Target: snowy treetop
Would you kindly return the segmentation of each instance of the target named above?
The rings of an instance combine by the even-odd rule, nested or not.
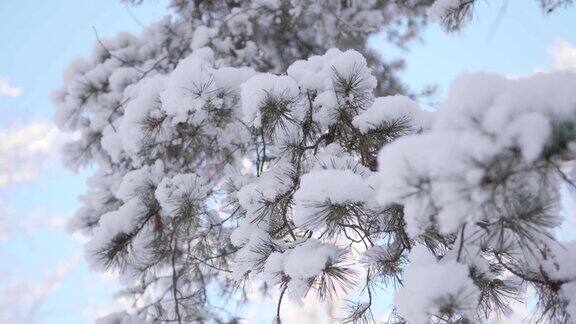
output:
[[[277,295],[277,322],[284,297],[300,304],[307,294],[346,303],[346,322],[373,322],[372,309],[383,286],[395,288],[393,320],[400,323],[481,322],[496,314],[510,314],[510,302],[522,299],[528,286],[536,292],[539,314],[561,324],[576,318],[575,242],[559,242],[555,235],[565,221],[560,200],[563,191],[576,189],[572,175],[576,149],[576,71],[556,71],[512,79],[490,74],[466,74],[454,80],[451,90],[434,112],[423,110],[398,82],[390,66],[384,67],[365,47],[366,38],[381,25],[392,42],[402,43],[413,37],[431,1],[410,1],[412,5],[375,1],[264,1],[222,2],[173,0],[170,5],[176,14],[149,27],[138,37],[126,34],[100,41],[91,58],[72,63],[62,88],[55,95],[57,122],[62,129],[79,132],[79,139],[65,146],[69,167],[77,169],[94,162],[97,167],[69,229],[87,234],[86,255],[92,269],[117,273],[124,288],[120,295],[131,303],[124,313],[109,315],[102,322],[223,322],[237,320],[237,315],[221,311],[250,297],[251,285]],[[463,2],[437,0],[427,11],[438,18],[464,6]]]

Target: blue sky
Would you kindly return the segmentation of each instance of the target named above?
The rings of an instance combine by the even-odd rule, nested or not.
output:
[[[505,75],[524,76],[538,69],[550,68],[554,66],[554,56],[551,52],[555,43],[561,40],[576,45],[576,11],[574,7],[559,11],[549,16],[542,15],[535,0],[493,0],[479,2],[473,21],[457,33],[447,34],[434,23],[421,35],[422,41],[412,45],[406,56],[407,68],[403,75],[406,82],[416,90],[428,84],[436,84],[440,86],[440,95],[444,94],[452,79],[457,75],[464,72],[492,72]],[[386,57],[401,55],[398,51],[391,50],[389,56],[386,48],[378,45],[384,43],[375,38],[373,44]]]
[[[0,95],[0,139],[19,141],[27,147],[36,145],[49,146],[32,155],[11,148],[0,149],[0,174],[18,172],[31,173],[32,180],[15,182],[0,187],[0,230],[10,235],[0,242],[0,292],[12,288],[21,292],[22,296],[10,292],[13,301],[0,300],[0,322],[32,320],[43,323],[76,323],[91,322],[98,312],[105,310],[112,300],[111,296],[115,286],[114,282],[89,273],[83,262],[81,243],[66,233],[62,225],[79,205],[76,198],[84,191],[84,174],[74,174],[60,167],[56,147],[61,139],[51,122],[53,108],[49,96],[60,84],[63,71],[72,59],[89,54],[95,43],[94,27],[101,37],[112,36],[121,31],[137,32],[141,28],[138,21],[145,24],[157,20],[165,14],[164,1],[151,1],[150,5],[129,10],[117,0],[91,0],[87,1],[57,0],[44,1],[32,0],[0,0],[0,78],[8,79],[11,88],[20,88],[18,96]],[[21,165],[11,166],[2,160],[12,159],[13,155],[26,166],[26,159],[33,160],[22,172]],[[42,302],[31,317],[30,305],[36,301]],[[41,143],[47,137],[52,139],[47,143]]]
[[[0,258],[0,322],[21,322],[28,318],[43,323],[76,323],[91,322],[96,315],[108,307],[115,285],[113,281],[89,272],[83,262],[81,242],[66,233],[62,225],[78,206],[77,198],[84,190],[84,174],[74,174],[60,167],[56,148],[63,138],[51,123],[53,107],[49,99],[51,92],[60,85],[62,74],[68,62],[77,57],[88,55],[95,43],[94,27],[101,37],[112,36],[121,31],[136,32],[141,29],[140,23],[147,24],[165,15],[165,0],[149,0],[146,5],[129,10],[117,0],[1,0],[0,6]],[[535,0],[481,2],[475,20],[461,32],[447,35],[436,25],[430,25],[422,35],[423,41],[412,44],[409,53],[389,48],[376,36],[371,43],[386,58],[406,57],[408,67],[402,74],[404,81],[416,90],[428,84],[438,84],[439,90],[433,101],[442,97],[452,79],[461,72],[487,71],[512,76],[526,75],[538,70],[551,69],[558,65],[576,65],[576,58],[571,64],[570,57],[576,56],[576,8],[571,8],[546,17],[537,8]],[[1,294],[11,287],[22,295],[10,293],[11,300],[4,299]],[[34,312],[30,312],[29,303],[41,300]]]

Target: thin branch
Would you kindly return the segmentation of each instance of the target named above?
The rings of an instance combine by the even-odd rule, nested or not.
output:
[[[460,243],[458,251],[457,260],[455,261],[460,262],[461,254],[463,249],[464,243],[464,237],[466,225],[466,223],[464,223],[461,230]]]
[[[110,57],[112,57],[118,60],[122,63],[137,70],[138,72],[143,73],[144,73],[142,70],[132,64],[129,64],[128,62],[114,54],[108,49],[99,37],[99,36],[95,27],[93,25],[92,27],[97,41],[102,47]]]
[[[176,265],[176,252],[178,248],[177,245],[176,233],[174,232],[173,231],[172,238],[173,236],[174,247],[172,253],[171,261],[172,271],[172,289],[175,307],[175,313],[179,324],[183,323],[182,322],[180,313],[179,309],[178,292],[177,284],[178,280],[176,268],[175,263]]]
[[[558,165],[551,161],[549,162],[559,174],[562,179],[569,185],[574,189],[576,190],[576,184],[569,176],[564,173]]]
[[[287,290],[287,286],[284,286],[280,294],[279,299],[277,305],[276,320],[276,324],[281,324],[280,312],[282,300],[286,290]]]

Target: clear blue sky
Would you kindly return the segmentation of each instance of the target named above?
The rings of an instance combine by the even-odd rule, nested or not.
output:
[[[23,127],[35,121],[50,126],[53,108],[49,99],[50,93],[60,85],[61,75],[68,62],[77,57],[87,55],[95,43],[93,25],[101,37],[112,36],[121,31],[137,32],[141,27],[138,21],[146,24],[163,17],[166,0],[149,0],[149,4],[129,11],[117,0],[1,0],[0,7],[0,80],[8,76],[11,86],[21,88],[21,95],[12,97],[0,94],[0,131],[10,131],[14,126]],[[536,1],[523,0],[495,1],[489,6],[482,2],[477,13],[477,18],[460,33],[447,35],[433,24],[422,35],[423,42],[415,42],[407,53],[388,48],[376,36],[371,43],[387,58],[403,56],[407,59],[407,69],[402,74],[406,82],[416,90],[428,84],[436,84],[440,86],[439,97],[444,93],[451,79],[461,72],[486,71],[509,75],[522,76],[539,69],[551,68],[554,64],[550,49],[556,41],[562,39],[576,45],[576,9],[562,10],[549,17],[543,16],[536,6]],[[86,269],[81,258],[81,244],[72,238],[59,226],[51,228],[40,226],[29,230],[18,230],[0,243],[0,292],[17,278],[32,286],[46,283],[46,274],[64,260],[79,258],[76,266],[65,275],[59,287],[50,292],[39,306],[36,315],[40,323],[76,323],[91,322],[93,314],[87,310],[106,303],[115,287],[113,282],[103,280]],[[84,191],[84,174],[75,175],[56,165],[38,168],[38,176],[31,180],[0,187],[0,215],[17,220],[68,217],[78,206],[76,197]],[[10,159],[10,150],[0,150],[0,177],[3,172],[1,159]],[[0,321],[3,310],[0,298]]]

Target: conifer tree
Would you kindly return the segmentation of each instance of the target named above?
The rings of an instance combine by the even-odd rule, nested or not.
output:
[[[510,314],[510,301],[522,299],[527,285],[537,290],[539,315],[562,324],[576,317],[573,261],[576,248],[572,242],[557,242],[554,231],[562,225],[560,196],[563,186],[576,186],[567,170],[575,158],[576,72],[553,72],[516,80],[483,74],[460,76],[436,113],[422,110],[395,76],[395,64],[384,64],[366,47],[368,37],[378,31],[385,33],[390,43],[402,46],[416,36],[428,16],[443,21],[450,30],[459,26],[475,1],[376,1],[251,0],[245,1],[171,0],[171,9],[174,14],[145,29],[140,36],[124,34],[110,40],[98,39],[92,58],[73,63],[65,76],[65,85],[55,94],[56,118],[62,129],[80,133],[79,139],[66,146],[69,167],[78,169],[92,163],[97,167],[70,227],[89,236],[85,254],[93,270],[117,272],[124,289],[118,293],[132,303],[126,312],[107,316],[104,322],[236,322],[240,317],[229,310],[232,303],[246,301],[254,285],[277,293],[277,323],[284,297],[298,302],[309,293],[323,299],[346,300],[346,322],[374,322],[372,309],[383,287],[396,287],[393,321],[415,323],[476,323],[496,314]],[[548,12],[570,1],[543,2]]]

